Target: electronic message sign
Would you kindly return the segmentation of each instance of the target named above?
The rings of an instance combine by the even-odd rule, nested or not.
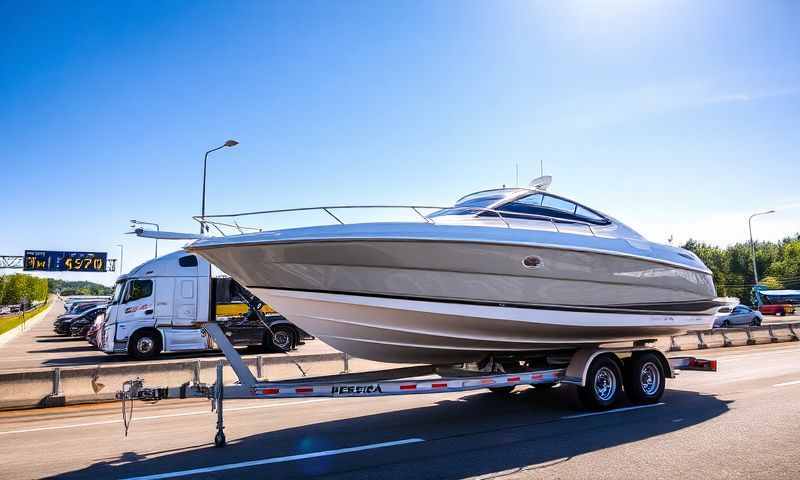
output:
[[[23,271],[60,271],[83,272],[106,272],[107,268],[107,252],[88,252],[54,251],[26,250],[24,256]]]

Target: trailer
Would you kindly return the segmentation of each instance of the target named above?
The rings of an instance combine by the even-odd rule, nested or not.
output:
[[[188,382],[178,387],[148,387],[140,377],[126,381],[116,397],[123,402],[122,408],[126,434],[132,414],[133,402],[126,411],[126,403],[141,400],[150,402],[173,398],[206,398],[212,401],[212,409],[217,415],[215,446],[222,448],[225,444],[223,399],[262,399],[324,397],[361,397],[456,392],[486,389],[498,394],[508,394],[519,386],[529,385],[539,388],[547,388],[560,383],[576,385],[582,405],[591,410],[609,409],[619,401],[625,393],[632,403],[639,405],[657,403],[663,395],[666,378],[674,378],[679,370],[717,371],[716,361],[687,357],[667,358],[660,350],[648,345],[655,340],[638,341],[623,347],[594,346],[570,351],[533,352],[528,359],[493,357],[479,364],[409,366],[370,372],[276,381],[261,381],[255,377],[216,322],[208,322],[202,327],[220,348],[238,379],[237,383],[225,385],[223,375],[224,362],[219,360],[214,383]]]

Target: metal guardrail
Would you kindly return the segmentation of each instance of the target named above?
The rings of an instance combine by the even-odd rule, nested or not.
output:
[[[578,220],[556,218],[544,215],[540,215],[517,212],[511,212],[495,209],[471,206],[455,207],[426,206],[412,205],[342,205],[338,206],[305,207],[301,208],[257,211],[228,214],[220,214],[201,216],[193,216],[192,218],[203,225],[213,226],[221,235],[226,236],[221,227],[236,229],[241,235],[246,231],[261,232],[263,228],[244,226],[240,225],[235,219],[239,217],[267,214],[316,211],[323,212],[342,225],[347,224],[333,211],[352,209],[409,209],[421,218],[424,223],[436,224],[435,220],[429,215],[425,215],[419,210],[446,210],[455,211],[460,210],[477,212],[476,216],[482,213],[489,213],[497,216],[507,228],[512,228],[504,214],[513,217],[523,217],[527,219],[550,222],[558,233],[559,232],[558,223],[586,226],[592,235],[597,235],[591,223]],[[228,222],[223,222],[215,219],[232,219]]]
[[[717,335],[722,336],[722,347],[728,347],[734,346],[734,341],[730,338],[731,334],[738,333],[744,333],[746,337],[745,345],[754,345],[758,343],[753,334],[757,332],[767,332],[770,343],[775,343],[780,342],[782,338],[775,332],[786,331],[786,341],[799,341],[800,322],[795,323],[773,324],[758,326],[716,328],[708,330],[690,332],[684,335],[674,336],[670,336],[670,342],[669,351],[679,351],[686,350],[675,340],[682,337],[697,338],[696,349],[703,349],[709,348],[706,337]]]

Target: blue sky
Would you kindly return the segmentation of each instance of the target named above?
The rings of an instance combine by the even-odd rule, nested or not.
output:
[[[405,203],[448,204],[467,192],[514,182],[515,163],[524,182],[538,175],[540,159],[554,179],[553,190],[617,217],[655,241],[699,239],[724,245],[747,238],[746,215],[772,207],[779,213],[757,219],[756,237],[773,240],[800,230],[800,116],[800,6],[797,2],[587,1],[570,2],[84,2],[2,2],[5,20],[0,36],[0,122],[3,131],[0,254],[19,254],[30,249],[118,251],[112,245],[124,243],[126,269],[152,256],[152,241],[124,235],[131,217],[154,221],[167,230],[196,231],[191,215],[199,214],[203,152],[233,137],[242,144],[211,154],[207,200],[209,213],[336,204]],[[69,276],[112,283],[113,274]]]

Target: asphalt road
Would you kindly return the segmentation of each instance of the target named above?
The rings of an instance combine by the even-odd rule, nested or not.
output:
[[[118,404],[0,413],[0,478],[293,478],[319,476],[330,478],[463,478],[467,477],[632,479],[647,478],[713,479],[718,478],[800,478],[796,451],[800,433],[800,344],[787,343],[704,351],[704,357],[719,359],[719,372],[683,372],[677,380],[670,380],[662,405],[584,416],[571,407],[574,392],[567,386],[544,391],[523,388],[509,396],[480,392],[372,398],[226,401],[227,449],[213,448],[214,419],[205,400],[171,400],[152,405],[137,403],[132,431],[124,438]]]
[[[0,372],[5,372],[45,368],[130,362],[124,355],[110,355],[97,350],[84,339],[59,336],[53,332],[53,322],[57,316],[64,313],[63,303],[57,299],[45,318],[28,327],[24,333],[0,347]],[[334,352],[336,351],[319,341],[310,341],[291,353],[294,355],[314,354]],[[178,354],[165,354],[155,362],[191,358],[208,358],[223,357],[217,352],[194,352]],[[281,356],[285,354],[274,354]]]

